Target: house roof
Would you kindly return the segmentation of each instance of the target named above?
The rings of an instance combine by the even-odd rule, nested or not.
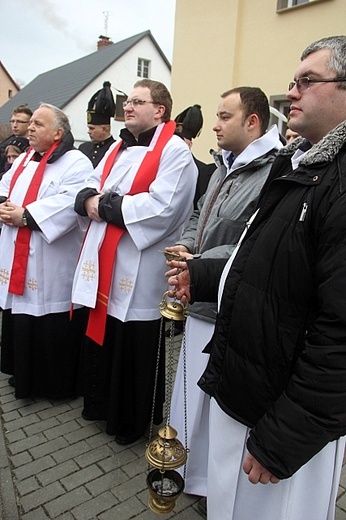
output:
[[[148,36],[152,41],[169,69],[172,67],[149,30],[138,34],[116,43],[112,44],[82,58],[39,75],[12,98],[0,108],[0,122],[7,122],[10,118],[14,107],[23,104],[27,104],[30,108],[35,109],[41,102],[50,103],[62,109],[67,105],[94,80],[135,45],[143,39]]]
[[[20,87],[12,77],[7,70],[3,63],[0,60],[0,66],[18,91],[20,90]]]

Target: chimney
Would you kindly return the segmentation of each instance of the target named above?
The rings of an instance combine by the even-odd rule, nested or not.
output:
[[[100,35],[97,44],[97,49],[98,51],[113,44],[112,39],[111,41],[109,37],[102,35]]]

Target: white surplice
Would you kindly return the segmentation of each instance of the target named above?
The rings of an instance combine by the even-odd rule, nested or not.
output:
[[[71,304],[71,290],[73,276],[83,235],[79,227],[76,213],[74,211],[74,201],[85,180],[93,171],[92,164],[86,156],[77,150],[69,150],[55,162],[46,166],[43,178],[36,201],[27,205],[28,210],[42,231],[32,231],[30,241],[30,249],[24,291],[24,295],[13,295],[8,293],[9,282],[13,259],[15,242],[18,228],[3,225],[0,237],[0,307],[4,309],[11,308],[13,314],[26,314],[37,316],[68,311]],[[29,161],[14,186],[10,198],[15,205],[21,206],[28,188],[39,162]],[[0,196],[8,197],[11,178],[24,156],[21,155],[9,171],[5,173],[0,183]]]
[[[127,195],[140,165],[149,148],[144,146],[128,147],[119,153],[104,186],[103,191],[112,191],[124,196],[122,203],[122,213],[126,228],[117,248],[115,266],[108,307],[108,314],[124,322],[132,320],[154,320],[160,317],[158,306],[163,294],[168,288],[164,274],[167,269],[164,256],[159,252],[179,238],[183,227],[191,213],[197,177],[197,169],[187,146],[182,139],[174,135],[163,149],[157,177],[150,185],[149,191],[133,195]],[[105,222],[92,221],[81,253],[74,280],[72,301],[92,308],[95,306],[98,277],[98,251],[101,246],[106,226]],[[100,179],[105,161],[116,145],[116,142],[109,150],[85,185],[100,189]]]
[[[210,435],[208,473],[208,520],[333,520],[335,513],[335,505],[344,455],[345,437],[328,444],[290,478],[281,481],[277,484],[251,484],[242,468],[243,461],[247,453],[246,442],[249,432],[248,428],[224,413],[213,398],[211,399],[210,410]]]
[[[202,352],[201,345],[206,345],[210,340],[214,330],[214,324],[194,317],[188,316],[185,328],[186,340],[186,376],[186,394],[187,416],[186,422],[184,415],[184,356],[182,343],[178,364],[172,397],[170,423],[178,432],[178,438],[185,446],[185,426],[187,431],[187,446],[190,450],[187,458],[186,467],[178,470],[183,477],[185,473],[185,493],[203,496],[207,496],[207,470],[209,438],[208,439],[209,409],[210,397],[198,387],[197,383],[205,369],[209,358],[208,354]]]

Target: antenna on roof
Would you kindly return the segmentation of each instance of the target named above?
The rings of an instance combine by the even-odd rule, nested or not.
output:
[[[109,11],[103,11],[104,19],[104,25],[105,35],[108,36],[108,25]]]

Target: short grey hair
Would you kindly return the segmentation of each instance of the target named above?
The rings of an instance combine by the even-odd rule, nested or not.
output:
[[[65,113],[57,107],[51,104],[45,103],[41,103],[39,107],[40,108],[47,108],[53,112],[54,116],[54,128],[59,129],[59,128],[63,130],[63,135],[64,135],[71,131],[71,128],[69,120]]]
[[[319,50],[326,49],[331,49],[331,54],[326,65],[328,70],[335,72],[337,77],[346,77],[346,36],[344,35],[339,36],[325,37],[310,44],[303,52],[301,56],[302,61],[311,54]],[[337,87],[341,89],[346,89],[346,82],[340,82]]]

